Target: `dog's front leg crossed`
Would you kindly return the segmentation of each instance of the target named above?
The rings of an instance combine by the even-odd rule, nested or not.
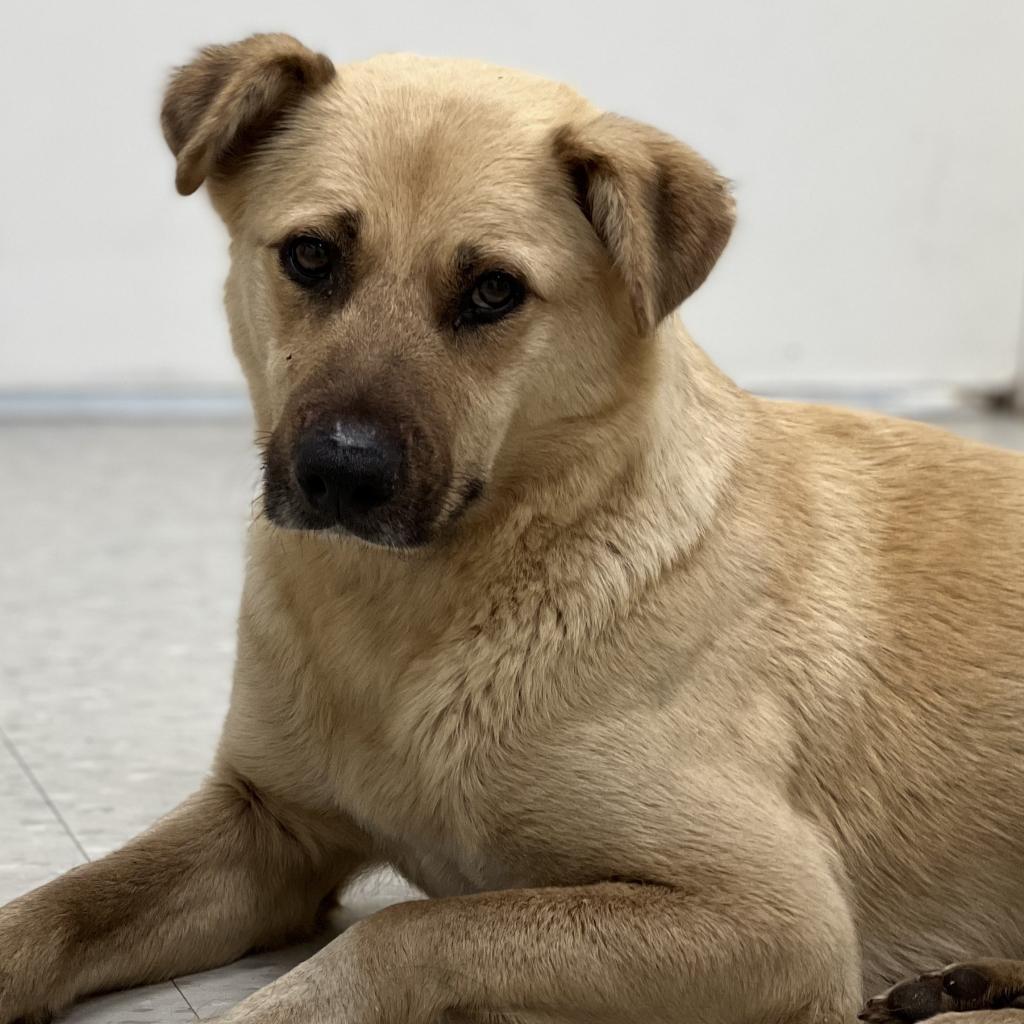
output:
[[[290,808],[283,810],[228,769],[222,766],[200,791],[142,835],[111,855],[80,867],[0,908],[0,1024],[22,1019],[36,1024],[87,993],[156,981],[226,963],[254,947],[280,943],[312,929],[321,900],[364,862],[355,842],[350,850],[322,840],[316,823]]]
[[[847,1024],[854,1020],[859,1000],[859,962],[851,922],[839,895],[817,872],[806,870],[800,893],[750,885],[755,880],[722,877],[719,891],[685,891],[674,886],[619,882],[570,887],[512,890],[397,905],[359,923],[290,974],[239,1005],[219,1024],[432,1024],[453,1012],[459,1020],[498,1014],[559,1021],[660,1022],[732,1022],[769,1019],[777,1024]]]

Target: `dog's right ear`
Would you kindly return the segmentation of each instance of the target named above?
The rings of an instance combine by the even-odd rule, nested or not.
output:
[[[169,83],[162,107],[161,122],[165,139],[177,159],[176,188],[183,196],[195,192],[207,177],[228,173],[271,131],[282,115],[305,95],[324,86],[335,77],[335,66],[326,56],[311,51],[289,35],[279,34],[258,34],[228,46],[209,46],[191,63],[177,70]]]

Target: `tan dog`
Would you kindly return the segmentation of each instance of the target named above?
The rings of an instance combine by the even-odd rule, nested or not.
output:
[[[227,307],[266,455],[265,513],[252,526],[232,704],[211,778],[197,795],[126,848],[23,897],[0,912],[0,1020],[37,1019],[85,993],[207,968],[310,930],[320,905],[362,869],[389,861],[436,899],[397,906],[367,919],[224,1018],[234,1024],[427,1024],[436,1020],[849,1023],[867,995],[911,972],[973,955],[1024,956],[1024,459],[906,422],[752,398],[715,369],[668,314],[703,281],[729,237],[734,211],[724,182],[692,151],[652,129],[597,111],[565,87],[481,64],[387,57],[340,69],[283,35],[210,48],[172,80],[163,120],[184,193],[204,182],[232,237]],[[954,1009],[1009,1006],[1024,990],[1021,965],[983,961],[899,987],[868,1011],[871,1020],[911,1020]],[[1003,1009],[953,1020],[1023,1021],[1024,1011]]]

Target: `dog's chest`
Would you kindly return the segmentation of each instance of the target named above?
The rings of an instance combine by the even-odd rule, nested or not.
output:
[[[546,731],[535,721],[539,710],[527,694],[550,686],[559,660],[536,650],[483,636],[453,639],[398,672],[391,691],[379,694],[369,718],[350,718],[340,732],[345,738],[345,754],[334,762],[338,800],[345,811],[355,817],[421,885],[433,892],[450,892],[517,884],[503,865],[516,857],[512,807],[521,803],[529,783],[526,767],[545,762]]]
[[[668,659],[647,649],[642,660],[631,655],[630,636],[642,635],[634,619],[611,614],[615,603],[606,600],[599,624],[587,595],[596,590],[607,597],[611,587],[596,588],[589,576],[609,552],[581,560],[577,571],[550,573],[541,557],[526,571],[523,558],[511,563],[510,576],[446,602],[407,584],[387,588],[372,580],[312,587],[312,572],[297,574],[286,592],[275,575],[252,580],[248,589],[254,653],[252,671],[241,671],[234,703],[252,705],[241,718],[258,725],[257,739],[287,761],[291,793],[304,794],[318,808],[334,807],[356,821],[396,863],[433,892],[573,881],[566,874],[584,862],[597,878],[606,872],[597,853],[587,862],[580,849],[606,850],[615,824],[607,814],[586,816],[586,824],[566,825],[581,801],[597,807],[603,778],[622,789],[623,714],[637,716],[649,689],[646,674],[663,672]],[[628,778],[641,797],[647,785],[638,762]],[[650,777],[665,778],[664,766],[652,755]],[[582,736],[588,752],[580,758],[574,736]],[[603,717],[612,723],[602,735],[596,720]]]
[[[287,691],[276,684],[264,690],[264,698],[278,702],[259,717],[289,723],[292,776],[317,781],[318,805],[329,802],[354,819],[403,870],[432,892],[452,892],[528,883],[511,865],[519,861],[513,808],[521,805],[531,785],[530,774],[545,762],[551,718],[573,713],[559,698],[560,680],[566,679],[566,648],[554,614],[535,607],[485,611],[487,621],[453,619],[444,630],[424,641],[400,621],[345,600],[321,609],[301,645],[290,631],[286,674],[293,680]]]

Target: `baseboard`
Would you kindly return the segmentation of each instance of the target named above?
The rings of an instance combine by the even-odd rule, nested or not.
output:
[[[206,391],[84,391],[0,391],[0,419],[247,419],[250,415],[247,396],[240,390]],[[941,386],[863,388],[857,387],[796,385],[789,387],[775,385],[755,391],[765,397],[791,399],[856,407],[911,417],[954,416],[996,406],[1008,407],[1002,396]]]

